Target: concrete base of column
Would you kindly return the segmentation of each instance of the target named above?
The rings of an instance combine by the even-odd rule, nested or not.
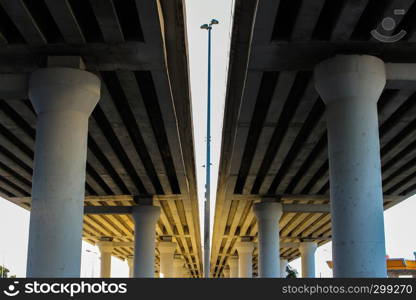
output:
[[[238,253],[239,263],[239,278],[251,278],[253,277],[252,270],[252,255],[254,248],[254,244],[255,243],[251,242],[241,241],[243,242],[237,242],[236,247]]]
[[[174,276],[174,256],[175,250],[177,246],[174,242],[161,241],[158,245],[159,254],[160,262],[160,277],[163,278],[173,278]]]
[[[228,263],[230,271],[230,278],[237,278],[239,277],[238,264],[238,256],[230,256],[228,259]]]
[[[133,267],[134,257],[132,256],[130,256],[126,258],[127,263],[129,270],[129,278],[133,278]]]
[[[315,278],[315,252],[317,248],[317,243],[313,242],[302,242],[301,244],[300,242],[299,250],[301,254],[301,259],[302,277],[305,278]]]
[[[154,278],[155,270],[155,260],[156,242],[155,244],[156,236],[156,232],[155,225],[160,216],[160,207],[154,206],[147,206],[143,205],[143,206],[134,207],[132,213],[133,218],[135,222],[134,261],[133,274],[135,278]]]
[[[288,260],[286,259],[281,258],[280,261],[280,276],[281,278],[285,278],[287,277],[287,273],[286,269],[288,264]]]
[[[173,264],[174,269],[173,276],[175,278],[183,278],[183,273],[184,261],[181,255],[174,255]]]
[[[101,241],[97,243],[97,244],[101,254],[100,261],[100,267],[101,265],[100,272],[100,277],[103,278],[110,278],[111,276],[111,255],[114,247],[112,242],[110,241]]]
[[[275,202],[264,202],[260,203],[256,203],[253,209],[258,221],[258,260],[259,278],[276,278],[280,277],[280,263],[279,259],[280,255],[279,238],[279,221],[282,214],[282,204]]]

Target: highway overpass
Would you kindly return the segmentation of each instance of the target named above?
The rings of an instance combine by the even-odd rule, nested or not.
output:
[[[414,194],[416,187],[416,144],[413,137],[415,133],[416,89],[414,74],[416,25],[413,21],[416,13],[414,1],[326,0],[236,1],[235,6],[227,85],[211,262],[211,276],[218,277],[230,272],[236,274],[234,269],[239,259],[239,277],[279,277],[279,256],[283,269],[287,262],[301,256],[303,277],[314,277],[314,252],[318,246],[333,240],[334,277],[386,277],[385,262],[383,211]],[[375,29],[386,37],[394,38],[404,30],[406,35],[394,43],[377,40],[371,33]],[[354,255],[367,258],[354,260]],[[258,231],[259,217],[262,229]]]
[[[202,271],[198,206],[196,184],[191,103],[189,87],[185,10],[183,1],[113,0],[47,0],[43,1],[1,0],[0,5],[0,190],[1,196],[31,211],[27,276],[32,277],[76,277],[80,275],[81,235],[85,241],[100,245],[102,260],[102,277],[109,277],[111,255],[131,261],[134,253],[132,241],[136,240],[136,250],[140,252],[131,263],[132,276],[149,277],[158,276],[161,269],[165,277],[173,276],[172,259],[180,261],[187,277],[199,277]],[[127,206],[121,214],[117,208],[103,213],[90,208]]]

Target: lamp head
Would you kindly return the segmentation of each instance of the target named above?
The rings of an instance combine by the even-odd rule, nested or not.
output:
[[[219,24],[219,21],[215,19],[212,19],[210,24],[213,25]]]
[[[202,29],[206,29],[207,30],[211,27],[207,24],[204,24],[199,27]]]

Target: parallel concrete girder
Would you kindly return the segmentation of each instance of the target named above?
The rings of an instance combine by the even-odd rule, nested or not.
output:
[[[30,74],[28,73],[0,73],[0,98],[7,99],[23,99],[27,98],[28,92],[28,81]],[[386,68],[387,86],[398,88],[404,86],[408,88],[412,86],[416,89],[416,63],[385,63]],[[105,68],[102,70],[110,70],[112,69]]]

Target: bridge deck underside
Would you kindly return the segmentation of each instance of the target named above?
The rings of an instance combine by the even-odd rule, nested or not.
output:
[[[228,256],[235,253],[235,241],[242,236],[257,238],[257,224],[251,209],[255,199],[260,195],[296,195],[311,196],[311,204],[315,195],[328,195],[330,186],[325,113],[325,106],[314,87],[313,68],[318,62],[337,54],[366,54],[378,56],[386,62],[416,62],[415,49],[416,23],[412,21],[416,16],[416,1],[328,0],[282,0],[276,1],[236,1],[233,25],[222,143],[213,240],[212,269],[214,276],[218,276],[224,267]],[[384,195],[406,197],[414,194],[416,187],[416,143],[412,137],[416,134],[416,86],[413,82],[389,81],[378,103],[383,185]],[[280,233],[282,242],[289,242],[301,239],[310,239],[322,244],[331,239],[331,222],[329,213],[284,213],[280,221]],[[386,16],[395,17],[398,32],[402,29],[407,31],[405,39],[393,44],[382,43],[372,38],[370,31],[377,28],[385,34],[379,25]],[[297,248],[281,249],[281,256],[291,259],[300,256]],[[253,201],[234,200],[233,195],[253,195]],[[393,11],[398,8],[404,9],[407,14],[395,16]],[[385,208],[392,207],[396,202],[385,202]],[[254,272],[256,273],[257,252],[254,256]]]
[[[162,217],[158,224],[158,235],[173,235],[194,276],[199,276],[202,270],[201,259],[200,236],[193,142],[191,103],[188,82],[187,44],[185,33],[185,13],[182,1],[112,0],[44,0],[40,1],[22,0],[0,0],[0,73],[11,73],[28,74],[37,68],[46,67],[47,56],[80,56],[85,63],[86,69],[102,79],[102,98],[91,116],[89,126],[86,186],[86,195],[95,197],[125,195],[143,196],[156,195],[181,195],[174,200],[156,204],[162,207]],[[0,99],[0,195],[8,199],[19,197],[30,197],[33,168],[34,145],[36,133],[36,115],[27,96]],[[130,216],[101,216],[85,216],[84,229],[85,239],[94,242],[101,236],[115,236],[115,240],[132,240],[133,224]],[[115,249],[114,254],[122,258],[133,253],[129,248]],[[109,201],[105,205],[122,205],[117,202]],[[93,205],[104,205],[97,202]]]

